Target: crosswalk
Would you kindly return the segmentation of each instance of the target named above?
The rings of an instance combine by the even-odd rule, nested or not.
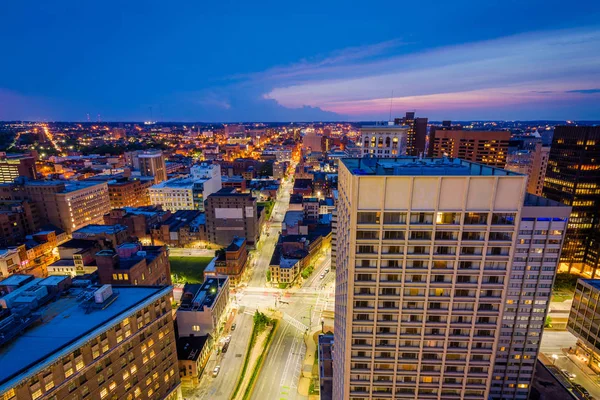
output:
[[[285,313],[284,312],[283,318],[284,320],[303,333],[307,331],[308,330],[308,326],[287,314]]]

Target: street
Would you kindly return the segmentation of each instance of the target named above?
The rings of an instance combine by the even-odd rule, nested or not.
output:
[[[573,355],[569,357],[565,351],[572,347],[574,349],[577,341],[574,335],[567,331],[546,331],[543,335],[540,350],[558,369],[564,369],[576,375],[572,382],[584,386],[594,398],[600,399],[600,388],[598,378],[594,375],[589,376],[586,372],[590,371],[588,367],[585,367],[585,363],[578,359]],[[564,383],[565,379],[561,379],[561,377],[556,377]]]

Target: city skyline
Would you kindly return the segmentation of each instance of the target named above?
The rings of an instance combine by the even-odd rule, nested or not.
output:
[[[589,0],[568,8],[535,0],[526,4],[480,5],[474,8],[470,2],[430,5],[382,3],[379,7],[358,5],[350,7],[335,3],[307,5],[302,11],[266,4],[187,5],[172,7],[157,3],[131,3],[117,8],[108,3],[98,8],[66,1],[50,5],[9,4],[4,8],[7,23],[0,27],[0,36],[7,38],[5,51],[13,61],[0,66],[0,120],[50,120],[97,121],[129,121],[136,120],[229,122],[234,121],[339,121],[382,120],[410,109],[433,120],[453,119],[498,120],[592,120],[600,118],[600,28],[597,24],[600,6]],[[28,29],[23,29],[23,15],[28,17]],[[409,14],[415,18],[398,18]]]

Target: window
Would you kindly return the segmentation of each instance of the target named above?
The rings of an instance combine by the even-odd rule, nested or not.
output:
[[[515,220],[516,214],[514,213],[493,213],[492,216],[492,224],[495,225],[513,225],[515,224]]]
[[[357,223],[360,224],[379,224],[380,222],[380,212],[358,212]]]
[[[438,212],[436,216],[436,224],[460,224],[460,213],[452,212]]]
[[[487,224],[488,213],[484,213],[470,212],[471,213],[466,213],[464,219],[464,224],[467,225],[483,225]]]
[[[402,212],[384,212],[384,224],[405,224],[406,222],[406,213]]]
[[[430,213],[420,212],[418,213],[411,213],[410,219],[410,223],[413,224],[432,224],[433,222],[433,213]]]

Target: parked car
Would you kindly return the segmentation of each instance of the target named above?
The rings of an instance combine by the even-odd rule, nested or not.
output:
[[[236,323],[233,323],[231,326],[231,331],[234,331],[236,328]]]
[[[219,373],[221,367],[220,366],[216,366],[212,372],[212,376],[216,378]]]
[[[320,276],[320,279],[324,279],[325,275],[323,272]]]

